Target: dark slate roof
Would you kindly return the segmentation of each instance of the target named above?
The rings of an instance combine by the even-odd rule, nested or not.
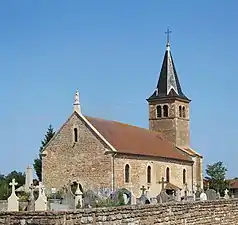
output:
[[[165,53],[162,66],[158,83],[156,89],[152,95],[146,100],[148,101],[152,101],[158,99],[172,97],[177,97],[183,99],[187,101],[190,101],[185,95],[182,91],[182,90],[178,77],[175,67],[169,44],[167,44],[166,52]],[[176,87],[175,89],[171,89],[168,94],[168,85],[170,85],[171,84],[173,87],[173,82]],[[169,82],[172,82],[169,84],[168,83],[168,78],[169,74],[173,79]],[[169,70],[169,67],[168,62],[171,62],[171,66]]]

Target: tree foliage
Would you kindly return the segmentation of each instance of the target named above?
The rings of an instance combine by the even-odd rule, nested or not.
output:
[[[222,164],[224,163],[220,161],[211,165],[207,165],[206,171],[207,177],[209,181],[209,188],[216,190],[219,190],[222,194],[227,187],[228,189],[228,182],[224,179],[226,178],[227,168]]]
[[[12,172],[5,176],[1,174],[0,175],[0,198],[1,200],[5,200],[10,196],[11,192],[11,188],[9,184],[12,180],[14,177],[18,185],[17,184],[16,188],[21,186],[24,185],[25,181],[25,174],[16,171],[12,171]]]
[[[39,152],[38,159],[37,157],[34,161],[34,164],[33,165],[37,176],[40,182],[41,180],[42,182],[42,156],[41,154],[44,148],[51,139],[54,136],[55,132],[52,126],[53,125],[49,125],[48,129],[45,135],[44,140],[41,141],[41,146],[39,150]]]

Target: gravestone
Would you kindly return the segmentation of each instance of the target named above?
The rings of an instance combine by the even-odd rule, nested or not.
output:
[[[83,205],[85,208],[89,208],[96,207],[97,204],[100,198],[99,197],[96,193],[91,190],[87,190],[83,195]]]
[[[221,198],[220,193],[221,192],[217,191],[217,199],[220,199]]]
[[[200,196],[202,192],[199,184],[196,185],[195,199],[197,201],[201,200],[200,199]]]
[[[42,188],[43,188],[41,183],[40,185],[39,183],[39,194],[37,200],[35,202],[35,211],[46,211],[47,209],[47,203],[46,196],[45,196],[43,191]]]
[[[129,204],[135,205],[137,203],[137,199],[133,192],[132,188],[134,187],[131,185],[130,184],[129,190],[131,194],[131,203]]]
[[[217,194],[215,190],[213,189],[209,189],[206,191],[207,199],[208,200],[216,200],[217,198]]]
[[[30,194],[28,200],[27,211],[34,211],[35,209],[35,201],[34,192],[35,188],[32,183],[30,187],[29,186],[30,192]]]
[[[164,203],[169,201],[169,196],[166,192],[165,190],[162,190],[159,195],[157,195],[156,199],[157,197],[157,202],[160,203]]]
[[[19,211],[19,199],[16,195],[15,190],[15,186],[19,184],[15,181],[14,177],[12,180],[13,181],[8,184],[11,186],[12,186],[12,192],[9,198],[8,199],[8,211]]]
[[[161,190],[162,192],[164,190],[166,182],[167,184],[168,182],[164,180],[164,176],[163,178],[162,176],[161,181],[157,182],[162,185]]]
[[[140,189],[142,192],[141,196],[137,199],[137,204],[144,204],[142,205],[146,204],[150,204],[150,200],[145,196],[145,193],[146,189],[144,185],[143,185],[141,189]]]
[[[226,188],[225,193],[224,199],[228,200],[229,198],[230,200],[230,197],[228,193],[229,193],[228,188],[227,190]]]
[[[71,187],[67,186],[64,186],[63,189],[63,195],[62,204],[66,206],[65,207],[70,209],[74,209],[75,205],[74,195],[73,194],[71,190]]]
[[[124,204],[131,204],[131,199],[132,195],[130,191],[125,188],[121,188],[123,189],[119,189],[112,193],[111,195],[111,199],[115,201],[120,201],[119,196],[120,195],[121,195],[122,193],[123,197]]]
[[[75,194],[75,209],[80,208],[84,207],[83,206],[83,203],[82,198],[83,194],[80,189],[79,187],[80,183],[78,181],[77,183],[77,188]]]
[[[203,190],[200,195],[200,201],[206,201],[207,199],[207,197],[206,192],[205,194]]]
[[[181,191],[180,190],[176,190],[175,196],[175,200],[179,202],[181,202]]]

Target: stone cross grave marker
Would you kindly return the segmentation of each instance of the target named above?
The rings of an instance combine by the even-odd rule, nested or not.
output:
[[[9,183],[10,186],[12,186],[12,192],[9,198],[8,199],[8,211],[19,211],[19,200],[18,202],[19,198],[16,196],[15,191],[15,186],[19,184],[15,181],[15,177],[14,179],[13,177],[12,182]]]
[[[228,192],[229,194],[228,188],[227,190],[226,188],[225,193],[224,199],[228,200],[230,198]]]
[[[161,190],[162,192],[165,188],[165,184],[168,183],[168,182],[164,180],[164,177],[162,177],[161,181],[157,182],[160,184],[162,184],[162,188]]]
[[[34,192],[35,188],[33,184],[31,184],[29,188],[30,189],[30,193],[28,201],[27,211],[34,211],[35,209],[35,203]]]
[[[142,195],[144,195],[146,190],[145,186],[144,185],[139,189],[142,191]]]
[[[35,211],[46,211],[47,209],[47,199],[44,193],[44,189],[43,191],[44,186],[43,186],[42,182],[39,182],[39,186],[38,188],[39,194],[37,200],[35,202]]]
[[[145,193],[146,189],[144,185],[142,185],[142,187],[140,189],[142,192],[141,196],[137,199],[137,203],[140,204],[150,204],[150,203],[149,199],[145,196]]]

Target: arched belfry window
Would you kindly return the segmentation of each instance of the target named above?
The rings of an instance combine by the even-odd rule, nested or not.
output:
[[[164,105],[163,108],[163,115],[164,117],[168,117],[168,105]]]
[[[182,117],[182,106],[180,104],[179,109],[179,117]]]
[[[147,169],[147,183],[151,183],[151,166],[148,166]]]
[[[127,163],[125,166],[125,183],[129,183],[130,173],[130,167]]]
[[[183,184],[186,184],[186,171],[187,170],[183,169]]]
[[[159,104],[156,108],[156,112],[157,118],[161,117],[162,115],[162,109],[160,105]]]
[[[170,171],[169,167],[167,167],[166,172],[166,181],[169,182],[170,182]]]
[[[186,116],[186,111],[184,105],[182,108],[182,115],[184,119]]]
[[[74,142],[78,142],[78,129],[76,128],[74,128]]]

